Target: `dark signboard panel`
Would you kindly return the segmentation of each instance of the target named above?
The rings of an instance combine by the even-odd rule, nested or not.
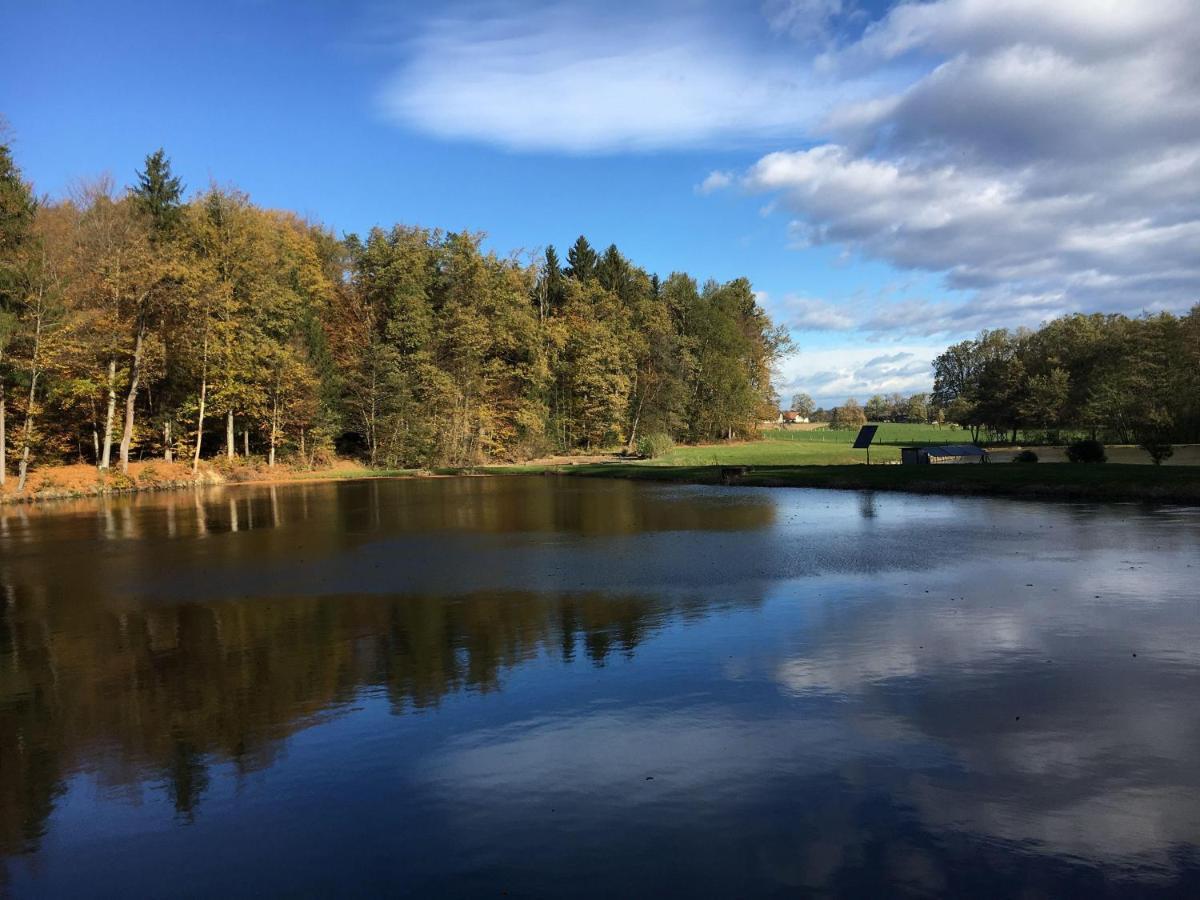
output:
[[[860,430],[853,444],[853,449],[865,449],[869,448],[878,429],[878,425],[865,425]]]

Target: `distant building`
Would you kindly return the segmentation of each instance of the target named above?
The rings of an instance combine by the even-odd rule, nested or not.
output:
[[[805,424],[809,423],[809,418],[792,411],[784,411],[780,413],[779,423],[784,424]]]
[[[927,464],[949,464],[986,463],[988,459],[987,451],[973,445],[944,445],[926,447],[914,446],[901,448],[901,462],[906,465]]]

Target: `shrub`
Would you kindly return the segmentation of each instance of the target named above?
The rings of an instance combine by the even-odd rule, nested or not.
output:
[[[652,459],[662,457],[673,449],[675,445],[673,439],[666,433],[658,432],[641,437],[638,442],[638,452],[643,458]]]
[[[140,486],[148,488],[156,488],[161,486],[164,480],[162,474],[155,465],[146,465],[142,470],[138,476],[137,481]]]
[[[227,481],[237,483],[252,480],[259,470],[259,460],[255,458],[249,459],[239,456],[229,457],[224,455],[213,458],[210,465]]]
[[[1033,450],[1025,449],[1016,454],[1012,461],[1018,463],[1038,463],[1038,456]]]
[[[109,490],[119,492],[134,490],[136,483],[128,474],[117,471],[111,471],[107,477],[107,485]]]
[[[1149,454],[1154,465],[1161,465],[1163,461],[1169,458],[1173,455],[1173,446],[1167,442],[1152,438],[1142,439],[1139,446]]]
[[[1101,442],[1091,439],[1086,439],[1069,444],[1066,450],[1067,457],[1073,463],[1105,463],[1107,458],[1104,446]]]
[[[338,461],[332,443],[316,443],[309,448],[309,456],[308,465],[312,468],[318,469],[332,466]]]

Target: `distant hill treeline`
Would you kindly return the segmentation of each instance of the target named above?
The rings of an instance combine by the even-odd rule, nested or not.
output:
[[[692,440],[747,433],[774,403],[769,372],[788,340],[760,308],[746,279],[703,285],[679,272],[660,282],[611,246],[599,254],[580,236],[562,264],[551,246],[538,264],[483,252],[478,235],[399,226],[341,239],[291,213],[263,210],[237,191],[212,187],[187,202],[162,150],[148,157],[136,185],[121,191],[102,179],[60,202],[37,202],[5,147],[0,146],[0,451],[21,474],[32,463],[82,460],[115,468],[144,455],[180,459],[247,453],[311,458],[337,448],[386,466],[458,465],[636,441],[652,431]]]

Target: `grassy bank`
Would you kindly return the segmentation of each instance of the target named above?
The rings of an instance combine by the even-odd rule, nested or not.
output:
[[[1151,467],[1143,451],[1132,447],[1109,447],[1110,464],[1078,465],[1054,462],[1062,457],[1061,448],[1037,448],[1042,463],[1020,466],[1003,462],[1015,452],[1012,448],[994,451],[995,464],[935,466],[863,465],[865,452],[850,449],[848,432],[809,432],[768,433],[764,440],[699,446],[679,446],[657,460],[619,460],[615,457],[554,457],[530,464],[432,470],[371,468],[353,460],[338,460],[319,468],[268,467],[263,460],[205,461],[194,476],[189,464],[154,462],[133,463],[127,476],[115,471],[104,473],[85,465],[33,469],[24,493],[17,493],[15,476],[0,491],[0,502],[28,502],[235,483],[273,483],[468,474],[557,474],[704,484],[721,484],[723,467],[750,467],[735,483],[750,486],[782,486],[903,491],[925,493],[1200,504],[1200,447],[1178,447],[1170,465]],[[949,430],[900,425],[884,436],[896,442],[872,447],[872,462],[898,461],[900,444],[933,443],[929,438],[941,432],[941,442],[954,442]]]
[[[676,466],[737,465],[772,466],[850,465],[866,463],[866,451],[851,449],[855,431],[835,431],[822,427],[800,430],[764,430],[761,440],[720,444],[676,447],[656,462]],[[870,451],[871,463],[899,462],[901,446],[971,443],[970,432],[956,427],[894,423],[881,424]],[[1134,446],[1108,446],[1108,454],[1110,463],[1150,465],[1151,460],[1144,450]],[[1178,446],[1166,466],[1200,466],[1200,446]],[[1065,462],[1064,448],[1027,444],[1043,462]],[[1003,446],[992,449],[993,458],[1000,462],[1008,462],[1020,447]]]
[[[236,483],[275,483],[318,480],[339,480],[422,475],[418,470],[371,468],[351,460],[337,460],[326,466],[314,468],[296,468],[283,464],[270,467],[264,461],[235,458],[232,463],[225,460],[203,462],[194,474],[189,464],[158,461],[131,463],[128,474],[114,470],[100,471],[90,465],[53,466],[31,470],[24,492],[17,491],[17,478],[10,473],[6,483],[0,490],[0,503],[17,503],[111,495],[144,491],[167,490]]]
[[[1082,465],[1062,464],[1033,465],[993,464],[983,465],[902,466],[824,465],[802,466],[753,465],[746,474],[734,478],[735,484],[748,486],[878,490],[934,494],[996,496],[1099,501],[1142,501],[1200,505],[1200,466],[1155,467],[1123,464]],[[501,467],[490,471],[564,474],[577,477],[599,477],[700,484],[722,484],[722,467],[709,465],[682,466],[639,463],[607,463],[560,467]]]

